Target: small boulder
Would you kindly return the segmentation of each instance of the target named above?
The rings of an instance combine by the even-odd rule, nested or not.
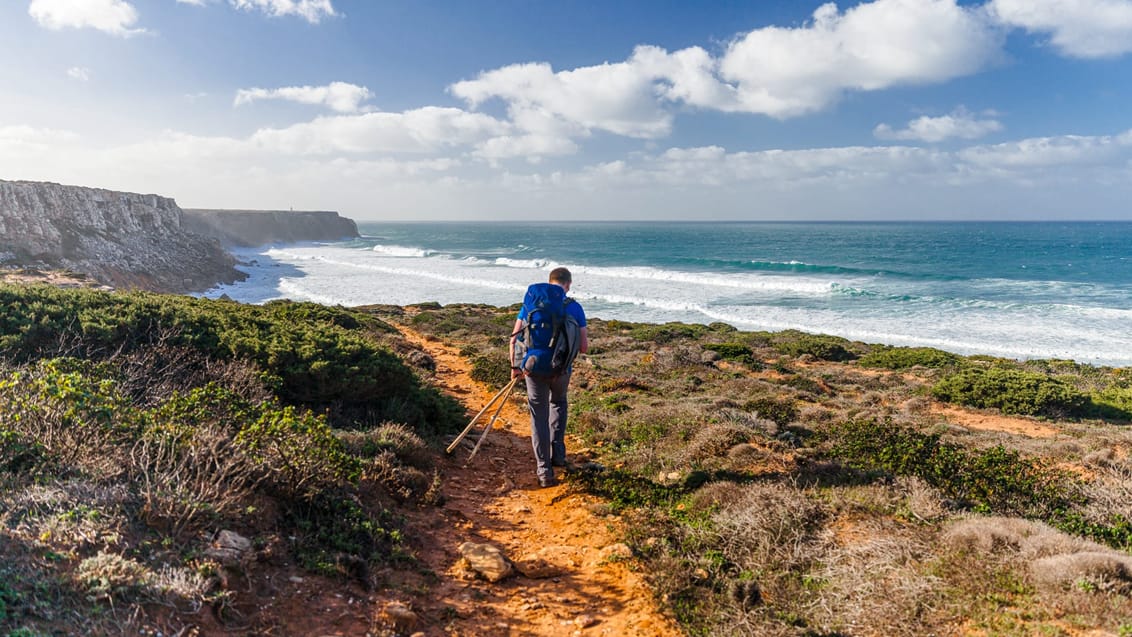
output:
[[[418,617],[416,613],[409,608],[406,604],[394,601],[386,604],[380,612],[377,619],[380,624],[384,627],[393,629],[396,633],[406,633],[412,630],[416,625],[418,621]]]
[[[250,553],[252,549],[252,544],[250,540],[234,532],[222,529],[211,544],[204,552],[205,556],[215,560],[225,566],[234,566],[240,564]]]
[[[498,582],[512,574],[513,566],[500,549],[492,545],[465,542],[457,548],[472,570],[491,582]]]

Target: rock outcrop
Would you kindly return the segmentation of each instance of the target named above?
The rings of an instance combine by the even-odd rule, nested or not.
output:
[[[183,225],[183,213],[173,199],[156,195],[119,192],[103,189],[60,185],[55,183],[0,180],[0,263],[66,268],[83,273],[114,287],[170,292],[202,291],[222,282],[233,282],[247,276],[235,269],[235,260],[216,239],[188,231]]]
[[[255,246],[274,243],[293,243],[303,241],[332,241],[359,236],[355,222],[332,211],[269,211],[205,209],[184,209],[184,225],[190,231],[219,239],[223,244],[231,246]]]

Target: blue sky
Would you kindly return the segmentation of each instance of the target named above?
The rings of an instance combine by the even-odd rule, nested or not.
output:
[[[335,209],[357,220],[462,219],[691,219],[808,220],[889,219],[1132,219],[1132,0],[886,0],[839,4],[801,1],[693,2],[664,0],[617,2],[302,0],[9,0],[0,4],[0,179],[40,180],[168,195],[184,207]]]

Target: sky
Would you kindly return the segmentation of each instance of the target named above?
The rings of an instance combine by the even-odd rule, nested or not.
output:
[[[171,196],[183,207],[335,210],[356,220],[1132,220],[1132,0],[884,0],[832,3],[797,0],[600,0],[2,0],[0,15],[0,179],[45,181]]]

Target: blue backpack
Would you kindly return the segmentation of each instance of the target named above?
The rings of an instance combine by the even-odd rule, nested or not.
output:
[[[578,354],[580,343],[580,328],[576,319],[566,312],[566,306],[573,301],[565,296],[565,291],[561,286],[550,283],[537,283],[529,286],[523,301],[525,319],[521,329],[516,333],[515,354],[515,365],[531,376],[547,379],[552,379],[567,371]]]

